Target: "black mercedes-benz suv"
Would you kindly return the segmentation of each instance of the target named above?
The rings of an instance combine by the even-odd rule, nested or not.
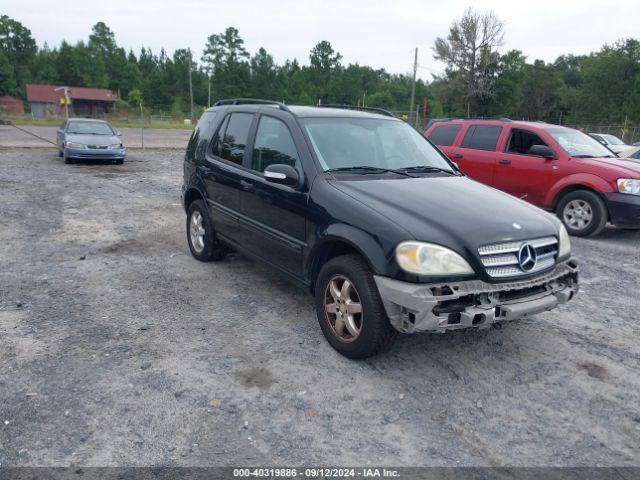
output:
[[[365,358],[389,346],[398,332],[441,331],[471,327],[481,327],[546,311],[570,300],[578,291],[578,267],[571,257],[570,240],[559,219],[527,203],[465,177],[445,156],[417,131],[385,110],[346,107],[307,107],[250,99],[220,100],[203,114],[189,141],[185,157],[183,194],[188,245],[194,257],[202,261],[219,260],[232,248],[267,263],[315,295],[317,316],[325,337],[336,350],[349,358]]]

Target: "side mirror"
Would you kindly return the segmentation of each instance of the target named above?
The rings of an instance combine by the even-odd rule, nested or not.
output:
[[[116,133],[116,137],[117,135],[118,137],[122,136],[122,132],[121,131],[117,131]]]
[[[284,164],[271,164],[265,169],[264,174],[265,179],[270,182],[293,187],[299,186],[298,185],[300,178],[299,174],[292,166]]]
[[[528,155],[543,157],[543,158],[553,160],[557,159],[557,157],[553,151],[548,146],[544,145],[532,145],[528,151]]]

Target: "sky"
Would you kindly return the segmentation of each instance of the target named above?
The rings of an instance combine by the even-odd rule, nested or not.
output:
[[[87,39],[94,24],[103,20],[115,34],[118,45],[138,52],[143,45],[157,53],[163,46],[171,55],[176,48],[192,48],[195,60],[200,59],[208,35],[222,32],[229,26],[237,27],[248,51],[253,53],[263,46],[280,63],[296,57],[301,64],[307,64],[310,49],[320,40],[329,40],[334,48],[342,54],[344,64],[357,62],[394,73],[407,73],[412,71],[414,48],[418,48],[418,77],[429,80],[445,68],[433,59],[433,43],[437,37],[446,37],[452,22],[470,6],[478,10],[492,10],[505,24],[505,43],[501,50],[521,49],[529,60],[542,59],[549,62],[566,53],[583,54],[598,50],[603,44],[629,37],[639,38],[640,0],[605,1],[585,0],[486,1],[376,0],[282,0],[278,1],[220,0],[110,0],[97,2],[90,0],[2,0],[0,12],[18,20],[30,29],[39,46],[45,42],[56,47],[63,38],[71,43]]]

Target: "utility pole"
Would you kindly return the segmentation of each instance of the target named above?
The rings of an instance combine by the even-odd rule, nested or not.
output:
[[[415,89],[417,72],[418,62],[418,49],[416,46],[415,51],[413,73],[413,77],[411,93],[410,108],[410,116],[412,115],[414,110],[415,96]],[[411,123],[411,118],[409,118],[409,122]]]
[[[190,103],[190,117],[192,124],[194,120],[194,111],[193,96],[192,73],[192,56],[190,48],[189,50],[189,67],[188,65],[189,81]]]

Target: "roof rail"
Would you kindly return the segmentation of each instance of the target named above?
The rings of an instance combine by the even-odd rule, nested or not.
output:
[[[392,117],[397,118],[397,116],[391,112],[385,109],[372,107],[355,106],[351,105],[341,104],[321,104],[319,105],[314,105],[315,107],[328,108],[335,108],[352,110],[367,111],[374,113],[378,113],[383,115]]]
[[[430,122],[434,122],[459,121],[476,121],[480,120],[495,121],[509,122],[513,122],[513,120],[509,118],[505,117],[470,117],[466,118],[438,118],[430,119]]]
[[[227,99],[219,100],[213,104],[213,106],[234,105],[248,105],[252,104],[259,105],[270,105],[277,106],[281,110],[288,112],[292,112],[285,103],[269,100],[249,98],[236,98],[234,99]]]

